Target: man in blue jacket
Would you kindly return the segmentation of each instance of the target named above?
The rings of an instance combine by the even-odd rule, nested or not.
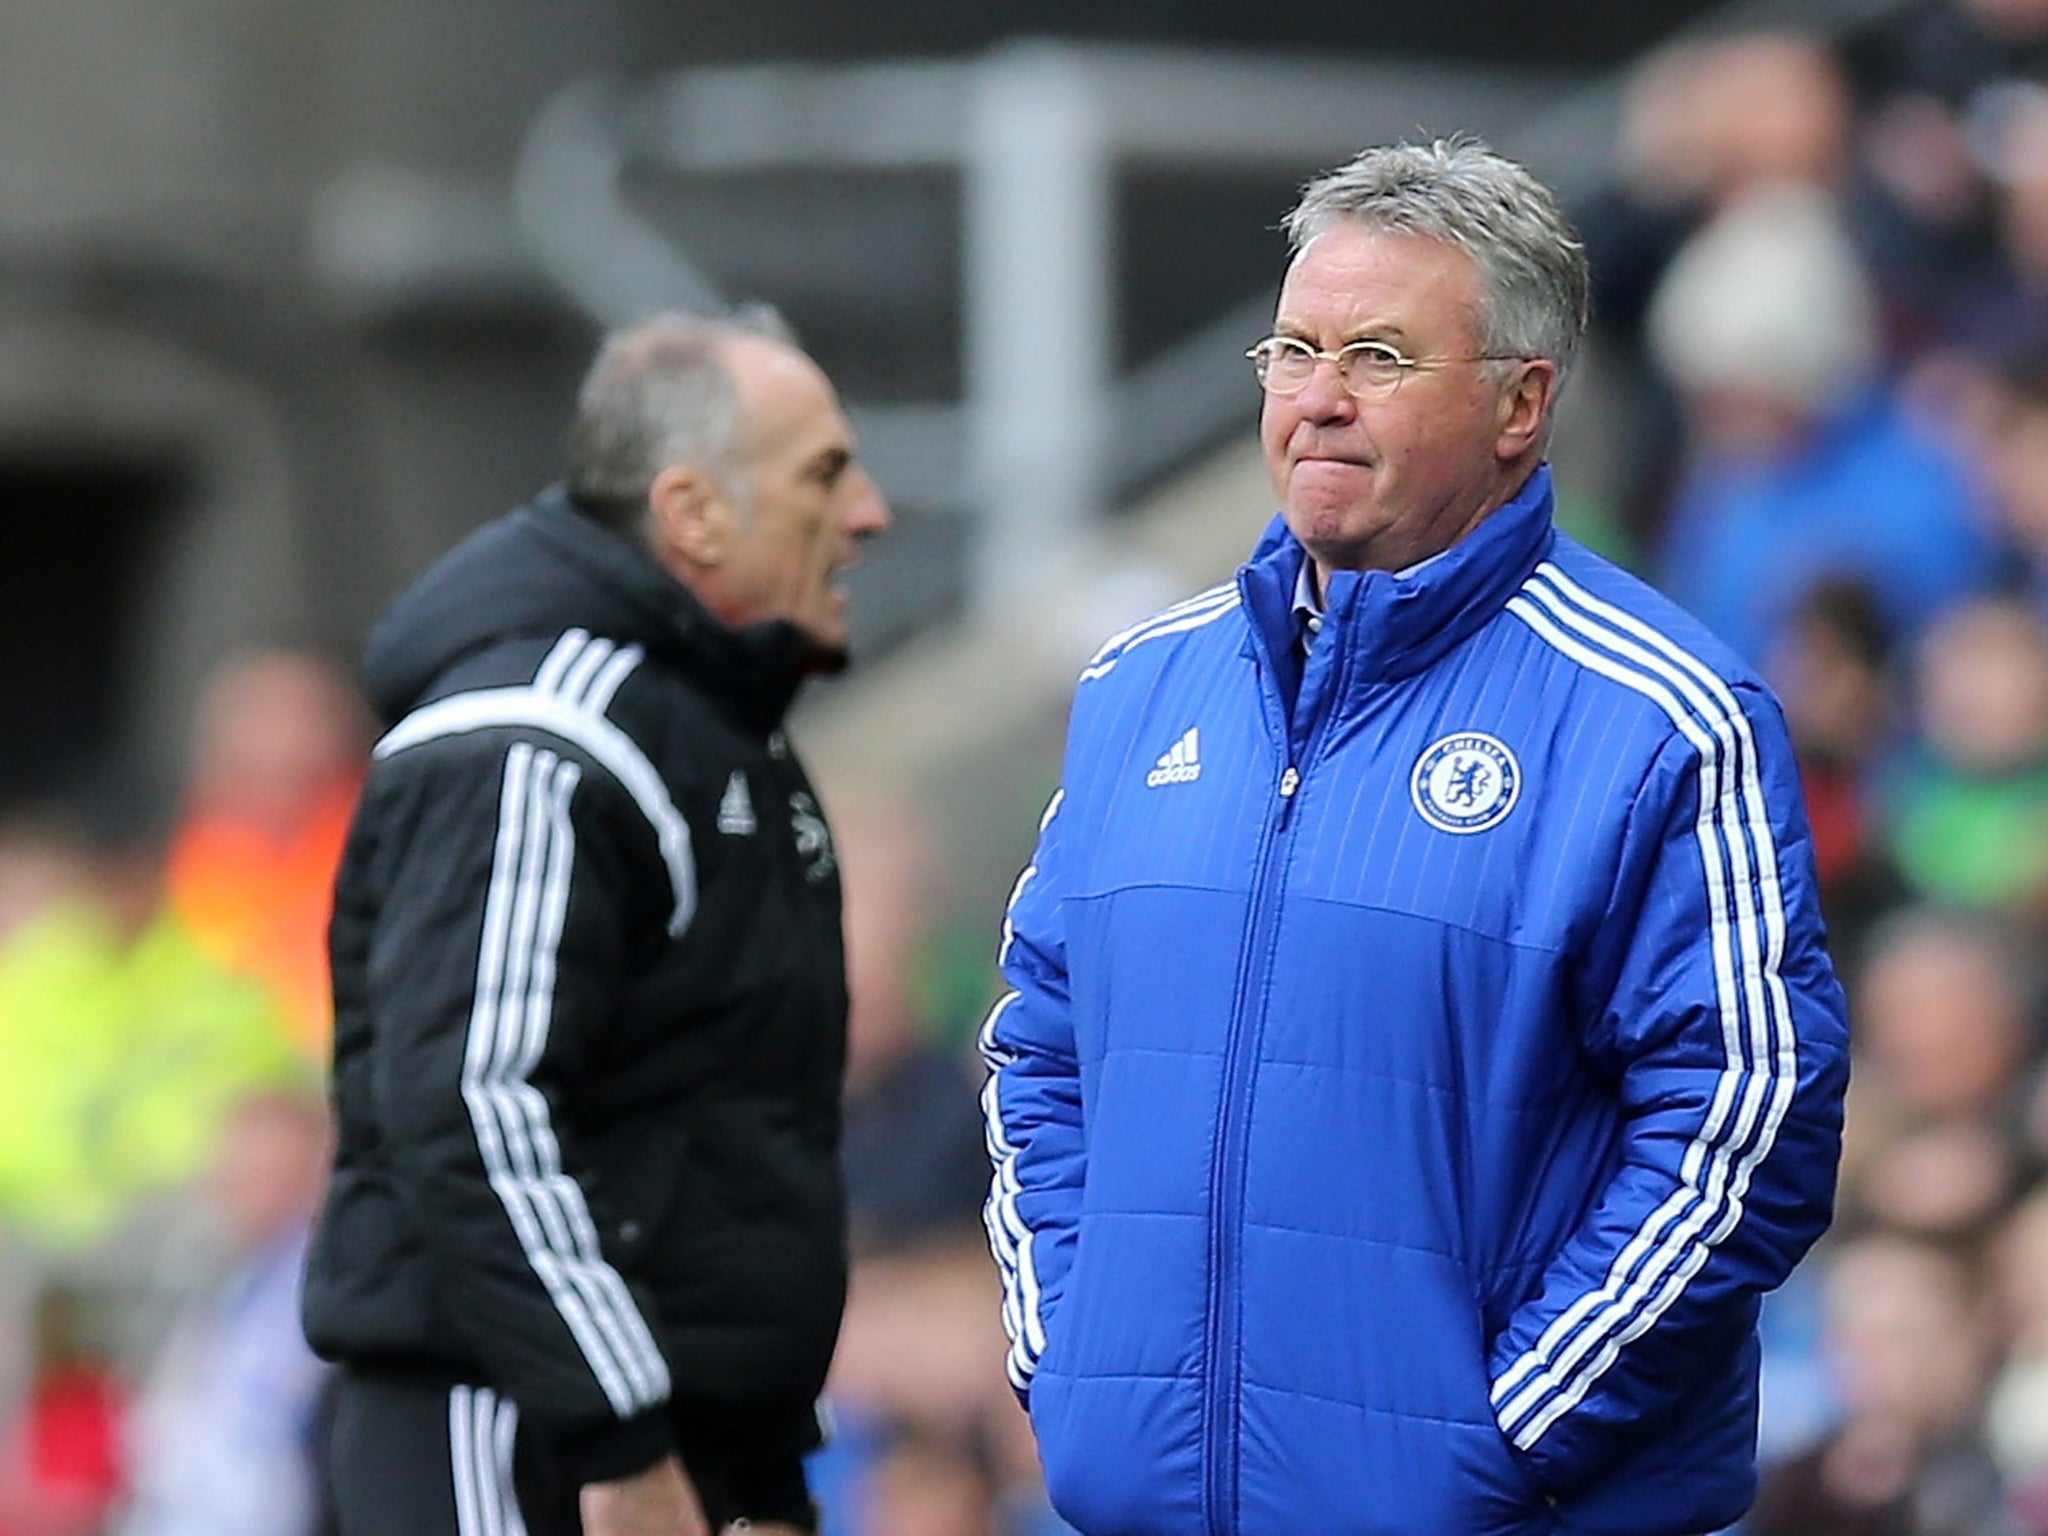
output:
[[[1758,1308],[1828,1221],[1846,1075],[1845,1005],[1824,946],[1808,837],[1781,712],[1758,678],[1684,613],[1554,529],[1545,447],[1555,398],[1585,321],[1585,258],[1553,196],[1521,169],[1471,141],[1375,149],[1310,185],[1287,223],[1294,248],[1271,335],[1249,353],[1266,393],[1260,434],[1282,510],[1239,576],[1113,638],[1078,683],[1063,781],[1010,907],[1001,960],[1011,988],[986,1023],[992,1244],[1002,1273],[1011,1380],[1028,1399],[1054,1504],[1081,1532],[1317,1536],[1686,1536],[1734,1520],[1753,1494]]]

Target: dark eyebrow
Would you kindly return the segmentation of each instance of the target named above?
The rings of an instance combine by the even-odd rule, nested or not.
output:
[[[807,467],[808,472],[828,484],[837,481],[854,462],[854,452],[848,447],[836,444],[821,451],[814,456]]]

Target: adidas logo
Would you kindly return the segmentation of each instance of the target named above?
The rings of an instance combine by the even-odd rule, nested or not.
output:
[[[1157,766],[1145,776],[1148,787],[1160,787],[1165,785],[1192,782],[1199,777],[1201,770],[1198,752],[1198,729],[1191,726],[1169,751],[1157,760]]]
[[[730,835],[753,835],[757,830],[757,823],[745,777],[742,772],[735,770],[729,779],[718,808],[716,825],[719,832]]]

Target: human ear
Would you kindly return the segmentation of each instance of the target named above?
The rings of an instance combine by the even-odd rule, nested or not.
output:
[[[650,530],[659,556],[678,557],[692,567],[711,568],[722,564],[729,556],[737,524],[732,504],[715,481],[692,466],[675,465],[658,472],[649,489]]]
[[[1558,379],[1556,365],[1548,359],[1536,358],[1519,362],[1514,378],[1503,390],[1499,398],[1496,456],[1503,461],[1511,461],[1522,456],[1541,440],[1543,429],[1556,395]]]

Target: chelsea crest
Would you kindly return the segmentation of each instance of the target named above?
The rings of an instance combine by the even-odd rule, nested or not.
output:
[[[1511,750],[1495,737],[1480,732],[1459,732],[1436,741],[1417,760],[1411,779],[1411,795],[1417,810],[1430,825],[1447,833],[1468,834],[1489,830],[1507,817],[1516,802],[1521,785],[1521,767]]]

